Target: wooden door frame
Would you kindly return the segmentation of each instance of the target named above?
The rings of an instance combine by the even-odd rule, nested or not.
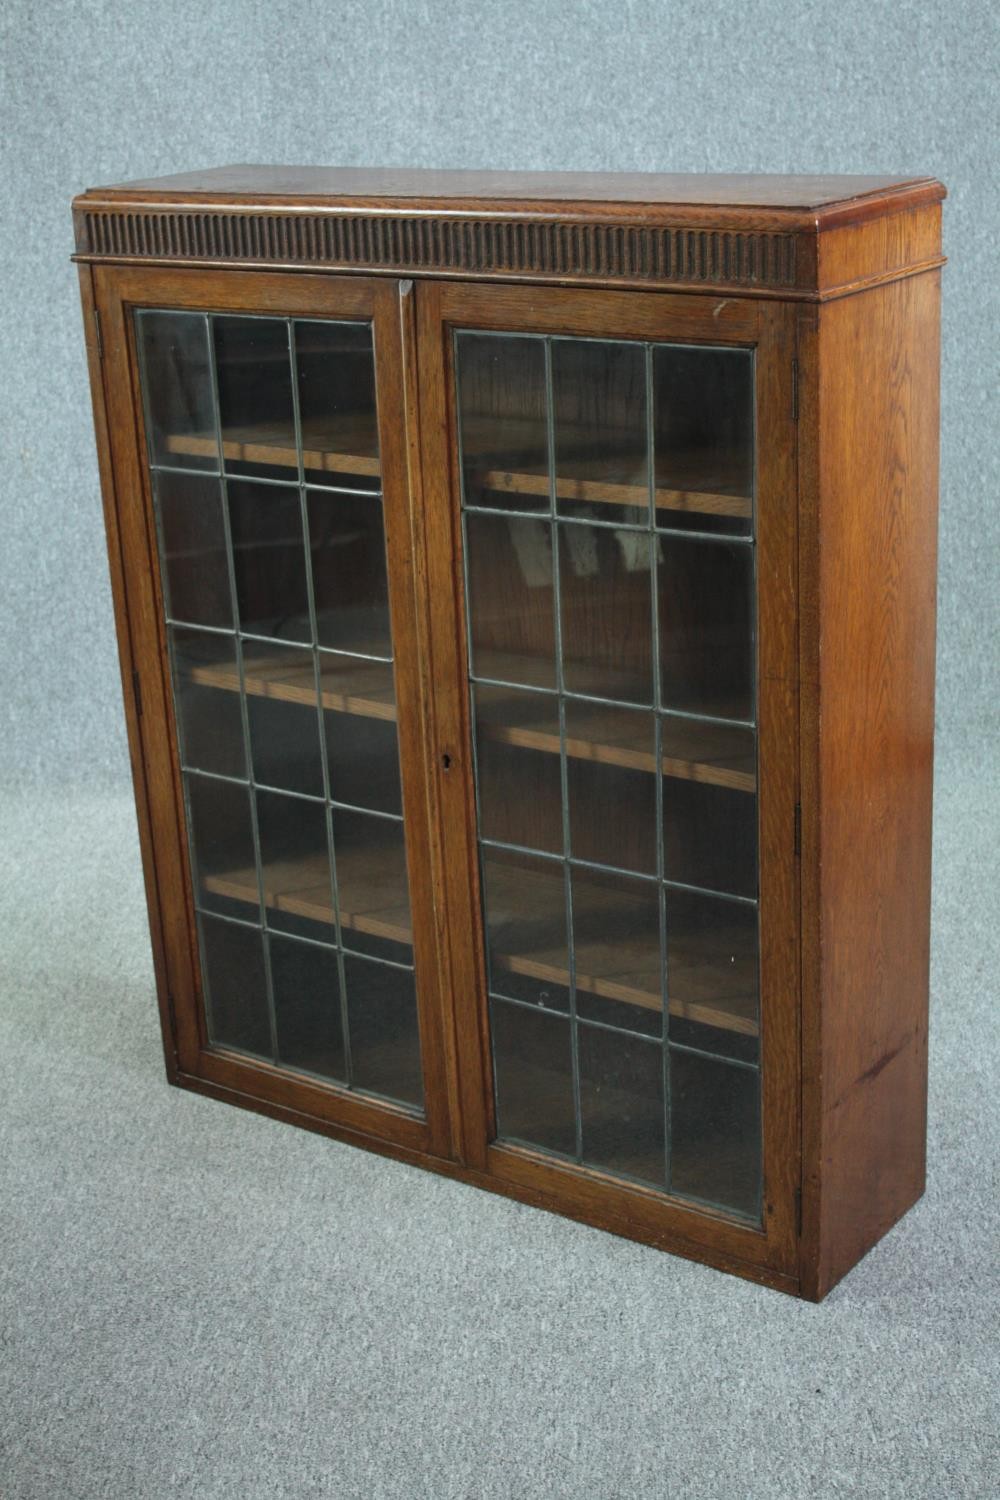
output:
[[[429,852],[432,843],[426,787],[430,770],[424,762],[427,673],[419,621],[411,539],[413,530],[403,388],[403,352],[398,283],[380,278],[181,268],[102,267],[80,268],[125,703],[168,1077],[176,1082],[365,1144],[446,1158],[454,1155],[445,1068],[442,972]],[[209,1045],[205,1029],[181,781],[132,311],[139,307],[371,321],[374,326],[376,385],[405,824],[426,1115]]]
[[[457,1078],[459,1160],[498,1187],[579,1218],[685,1253],[781,1278],[797,1276],[800,1166],[799,918],[796,816],[798,797],[797,559],[797,488],[794,398],[795,310],[790,305],[753,299],[425,281],[416,288],[423,513],[429,627],[435,688],[433,738],[443,847],[440,876],[444,894]],[[757,584],[761,987],[761,1068],[764,1186],[760,1229],[601,1172],[493,1141],[492,1092],[473,777],[451,333],[458,328],[730,345],[755,349],[758,450]]]

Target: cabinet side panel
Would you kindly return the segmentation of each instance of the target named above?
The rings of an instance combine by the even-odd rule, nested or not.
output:
[[[804,860],[819,876],[805,883],[803,1290],[820,1298],[882,1235],[923,1192],[925,1163],[936,549],[938,476],[940,273],[932,272],[823,306],[805,344],[810,356],[806,418],[814,425],[803,476],[804,581],[814,592],[816,609],[803,613],[803,712]]]

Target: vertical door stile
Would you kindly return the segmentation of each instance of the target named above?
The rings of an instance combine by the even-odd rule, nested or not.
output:
[[[475,841],[475,797],[468,717],[460,516],[453,501],[457,426],[451,391],[450,333],[441,316],[442,289],[436,282],[420,281],[415,288],[415,308],[404,305],[404,328],[414,314],[418,378],[422,520],[433,709],[429,762],[436,788],[441,863],[438,874],[447,976],[447,999],[453,1052],[456,1150],[461,1162],[484,1171],[492,1128],[489,1041],[480,1001],[483,966],[478,860]]]
[[[445,909],[441,888],[440,814],[438,805],[439,765],[435,727],[435,696],[428,617],[427,546],[421,456],[421,407],[418,382],[413,283],[385,281],[375,290],[376,376],[380,414],[394,639],[396,643],[399,728],[404,802],[411,834],[408,848],[423,1057],[432,1151],[443,1157],[461,1157],[454,1028],[448,1002]]]

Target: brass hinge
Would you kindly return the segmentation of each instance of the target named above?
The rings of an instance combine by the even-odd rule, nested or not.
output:
[[[104,356],[104,351],[102,329],[99,309],[95,306],[93,309],[93,315],[97,353],[99,360],[103,360]]]
[[[143,713],[140,675],[137,669],[132,670],[132,686],[137,718],[141,718]]]
[[[794,422],[799,421],[799,362],[797,358],[793,358],[791,365],[791,417]]]
[[[794,852],[796,856],[801,856],[801,838],[802,834],[801,825],[801,804],[797,802],[794,809]]]

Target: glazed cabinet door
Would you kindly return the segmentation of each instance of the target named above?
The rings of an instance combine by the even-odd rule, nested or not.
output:
[[[795,489],[791,324],[785,310],[755,302],[633,294],[421,286],[420,346],[426,509],[434,535],[435,679],[460,686],[438,702],[452,967],[464,1092],[464,1151],[480,1168],[576,1213],[661,1239],[704,1240],[716,1253],[792,1270],[797,1156],[794,573]]]
[[[448,1154],[449,1129],[440,1075],[442,1051],[435,927],[431,909],[420,674],[411,550],[397,287],[387,282],[194,271],[100,270],[94,280],[105,344],[104,375],[129,643],[143,710],[135,725],[147,806],[161,980],[168,991],[178,1069],[279,1111],[311,1117],[408,1148]]]

